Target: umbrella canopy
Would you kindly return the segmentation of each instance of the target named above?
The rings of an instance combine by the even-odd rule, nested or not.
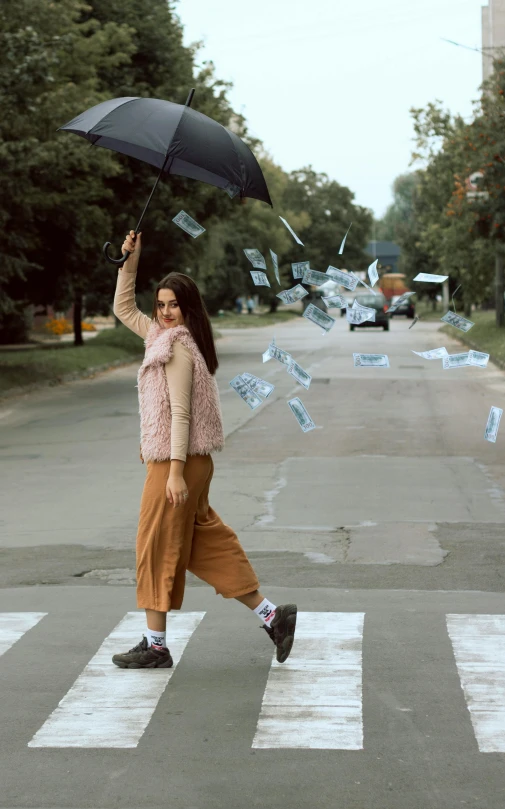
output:
[[[145,161],[166,173],[192,178],[235,193],[272,204],[266,183],[259,165],[252,151],[238,136],[214,120],[188,106],[156,98],[122,97],[97,104],[58,129],[81,135],[93,144]]]

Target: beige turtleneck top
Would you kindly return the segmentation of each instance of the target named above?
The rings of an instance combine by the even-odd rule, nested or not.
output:
[[[172,417],[171,426],[171,459],[186,461],[189,438],[190,412],[193,371],[193,358],[190,350],[176,340],[173,344],[173,355],[169,362],[165,363],[165,371],[169,392]],[[135,300],[135,287],[136,271],[129,272],[123,268],[119,269],[113,307],[113,312],[121,322],[140,337],[145,339],[152,319],[144,314],[137,308]]]

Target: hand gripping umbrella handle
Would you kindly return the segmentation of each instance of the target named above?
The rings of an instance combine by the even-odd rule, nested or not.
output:
[[[110,256],[108,252],[110,245],[111,247],[111,242],[106,242],[103,247],[103,253],[108,262],[115,265],[122,265],[128,258],[130,254],[128,251],[125,251],[120,259],[115,259]]]

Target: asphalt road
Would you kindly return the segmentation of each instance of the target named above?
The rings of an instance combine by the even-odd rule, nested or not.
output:
[[[133,550],[145,467],[140,463],[136,365],[5,401],[0,413],[0,807],[157,809],[171,803],[183,809],[240,809],[252,806],[297,809],[450,809],[467,806],[502,809],[505,804],[505,629],[504,562],[505,470],[502,435],[494,446],[482,439],[490,405],[504,406],[505,374],[494,366],[443,371],[440,361],[426,361],[411,353],[445,345],[451,354],[461,347],[437,331],[438,324],[393,319],[389,333],[371,329],[349,332],[344,318],[326,335],[302,319],[275,328],[276,342],[314,376],[309,392],[300,387],[277,361],[260,362],[272,332],[262,329],[228,331],[218,344],[221,364],[218,374],[227,439],[225,450],[214,457],[213,507],[236,529],[260,578],[262,591],[276,604],[296,600],[300,613],[294,650],[284,667],[272,662],[273,646],[253,615],[189,575],[183,610],[168,621],[176,666],[169,672],[124,672],[109,664],[110,652],[130,647],[140,639],[143,616],[135,610]],[[276,389],[260,408],[252,412],[228,386],[229,379],[245,370],[272,381]],[[353,368],[352,351],[389,353],[390,369]],[[303,435],[286,403],[298,394],[318,427]]]

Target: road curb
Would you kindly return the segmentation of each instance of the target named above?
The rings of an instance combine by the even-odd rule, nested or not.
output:
[[[143,359],[144,355],[144,354],[133,355],[126,359],[121,359],[113,361],[97,366],[93,366],[86,369],[65,374],[46,381],[34,383],[29,385],[16,387],[0,393],[0,402],[5,401],[11,398],[51,387],[55,387],[61,384],[91,377],[98,373],[102,372],[123,366],[129,365]]]
[[[469,339],[458,335],[454,335],[449,331],[447,327],[443,327],[439,330],[441,331],[462,344],[464,346],[468,347],[473,350],[483,352],[483,348]],[[501,360],[497,358],[492,354],[489,355],[490,361],[501,369],[505,371],[505,361]]]

